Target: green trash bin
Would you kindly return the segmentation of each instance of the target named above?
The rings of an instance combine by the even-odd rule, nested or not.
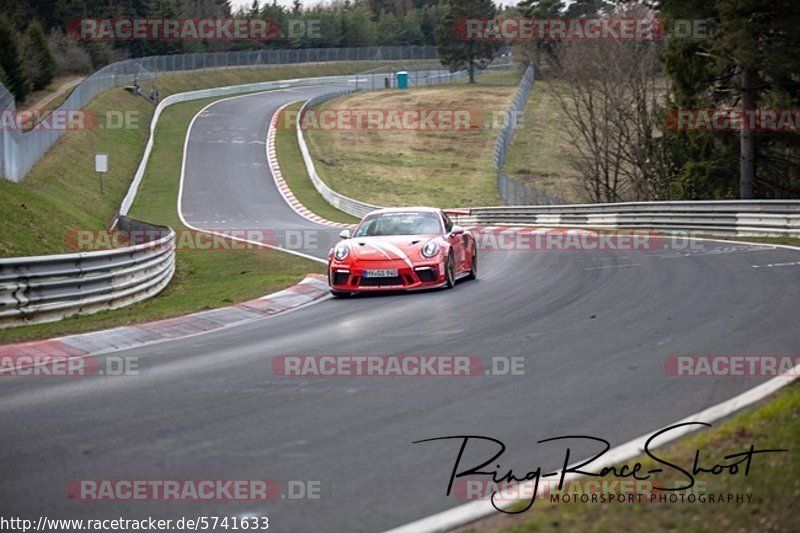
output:
[[[400,71],[396,73],[396,87],[399,89],[408,89],[408,72],[404,71]]]

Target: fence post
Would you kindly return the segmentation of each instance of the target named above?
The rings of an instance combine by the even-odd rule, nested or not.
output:
[[[59,109],[81,108],[99,93],[113,87],[130,84],[136,79],[153,83],[158,72],[190,71],[228,66],[258,64],[270,65],[300,61],[304,56],[307,63],[315,57],[318,62],[323,58],[339,60],[381,60],[423,57],[436,58],[436,47],[412,47],[364,47],[323,49],[305,49],[305,56],[297,49],[273,49],[246,51],[226,51],[148,56],[136,59],[128,59],[105,66],[82,81]],[[44,135],[39,132],[32,132],[24,134],[6,130],[0,132],[0,177],[17,181],[22,179],[59,136],[59,132]],[[0,104],[4,110],[13,109],[13,98],[3,87],[0,91]],[[373,73],[371,83],[373,90],[383,87],[383,75]],[[425,84],[444,82],[447,78],[433,80],[426,75]],[[369,87],[369,82],[362,83],[358,81],[359,88]],[[419,73],[415,73],[417,86]]]

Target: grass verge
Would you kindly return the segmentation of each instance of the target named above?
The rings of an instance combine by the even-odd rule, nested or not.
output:
[[[545,80],[535,82],[524,111],[521,124],[515,133],[506,157],[505,170],[512,177],[548,194],[557,196],[569,202],[580,202],[583,198],[583,189],[580,175],[571,164],[569,155],[573,150],[573,141],[567,138],[564,132],[564,120],[557,101],[553,93],[552,83]]]
[[[363,93],[336,99],[319,106],[324,110],[383,110],[388,111],[414,109],[435,110],[467,109],[476,112],[471,115],[483,119],[483,125],[470,131],[443,128],[436,130],[404,129],[361,129],[339,130],[306,129],[306,139],[321,178],[333,189],[352,198],[379,205],[430,205],[444,207],[456,207],[499,204],[495,174],[492,164],[492,151],[498,129],[493,128],[496,119],[505,112],[516,89],[511,80],[515,75],[518,84],[519,72],[486,74],[480,77],[477,85],[457,84],[420,88]]]
[[[0,178],[0,236],[0,257],[7,257],[70,252],[63,235],[70,229],[104,229],[109,226],[128,187],[144,150],[154,106],[142,97],[136,97],[124,89],[118,88],[101,93],[85,107],[99,119],[100,128],[67,131],[37,163],[23,181],[18,184]],[[179,92],[212,87],[315,76],[354,74],[385,63],[364,62],[225,69],[163,76],[156,79],[162,97]],[[104,180],[104,194],[100,193],[99,181],[93,170],[93,153],[104,152],[109,154],[109,171]],[[104,120],[111,112],[124,112],[132,118],[127,127],[113,128]]]
[[[310,272],[323,272],[324,267],[316,262],[280,252],[264,249],[235,251],[178,249],[176,258],[177,270],[174,278],[165,290],[155,298],[122,309],[67,319],[63,321],[4,330],[0,331],[0,343],[17,342],[77,333],[145,322],[228,305],[256,298],[293,284]],[[152,223],[169,225],[177,231],[184,229],[177,215],[176,208],[184,141],[190,121],[197,112],[215,99],[208,99],[179,104],[170,107],[163,113],[157,129],[154,148],[149,165],[130,215]]]
[[[279,127],[276,132],[275,143],[278,162],[283,176],[287,184],[297,199],[307,208],[318,215],[329,220],[345,223],[358,223],[359,219],[337,209],[328,203],[318,192],[309,178],[307,172],[297,140],[296,129]],[[284,117],[288,113],[297,113],[304,102],[297,102],[285,108],[278,119],[278,124],[288,124]]]
[[[177,272],[172,282],[158,297],[123,309],[82,317],[75,317],[59,322],[0,331],[0,342],[14,342],[113,327],[174,316],[248,300],[285,287],[299,280],[308,272],[321,272],[323,268],[315,262],[271,250],[258,249],[250,251],[201,251],[177,250]],[[176,206],[184,139],[191,117],[214,99],[210,99],[175,105],[165,110],[156,133],[155,145],[147,171],[130,216],[161,224],[167,224],[178,230],[183,229],[176,212]]]
[[[549,498],[537,501],[529,511],[516,515],[496,515],[460,530],[473,532],[498,531],[517,533],[558,530],[571,531],[645,531],[653,530],[688,532],[705,531],[800,531],[800,519],[795,506],[800,490],[800,463],[796,458],[796,451],[800,445],[800,383],[794,382],[778,392],[760,405],[752,407],[709,429],[699,432],[659,450],[656,455],[665,460],[691,470],[696,450],[700,450],[702,466],[711,467],[714,463],[729,464],[735,461],[722,459],[725,455],[747,451],[752,444],[756,450],[771,449],[788,449],[788,453],[754,455],[749,475],[744,477],[744,467],[735,475],[698,474],[696,481],[706,494],[749,494],[753,498],[742,503],[659,502],[649,503],[649,495],[640,503],[551,502]],[[627,462],[630,466],[641,461],[644,471],[657,466],[650,457],[640,456]],[[674,478],[682,485],[686,478],[681,476]]]
[[[4,237],[0,241],[0,256],[6,257],[57,253],[70,251],[63,238],[69,229],[103,229],[109,226],[128,187],[144,148],[148,134],[147,128],[154,107],[143,98],[136,97],[121,89],[114,89],[103,93],[89,103],[88,110],[97,116],[106,116],[109,111],[124,110],[137,119],[137,127],[114,129],[91,129],[66,131],[20,184],[0,178],[0,234]],[[100,192],[99,181],[93,170],[93,153],[104,152],[109,155],[109,170],[104,179],[104,193]]]
[[[52,110],[60,106],[67,98],[71,92],[85,77],[76,75],[69,75],[56,78],[44,89],[29,94],[23,103],[18,106],[18,110],[30,110],[47,111]]]

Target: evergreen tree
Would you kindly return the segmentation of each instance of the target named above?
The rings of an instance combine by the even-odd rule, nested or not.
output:
[[[9,83],[4,69],[0,65],[0,82],[3,86],[7,87]]]
[[[717,31],[712,34],[670,39],[663,55],[665,68],[673,83],[672,99],[677,107],[689,109],[708,108],[737,108],[746,111],[761,107],[788,109],[800,107],[800,34],[796,31],[800,21],[800,4],[795,0],[771,0],[768,4],[761,0],[664,0],[660,6],[667,24],[676,19],[705,19],[718,21]],[[738,196],[742,198],[796,196],[800,191],[800,153],[795,133],[753,132],[743,128],[737,136],[716,132],[690,132],[681,139],[683,163],[678,185],[682,196]]]
[[[377,37],[375,26],[371,20],[370,15],[366,9],[357,5],[348,12],[342,12],[343,27],[342,36],[342,46],[349,47],[371,46],[375,44]]]
[[[17,102],[22,102],[29,93],[30,83],[24,72],[22,59],[19,48],[18,37],[15,31],[4,16],[0,14],[0,66],[5,71],[6,87],[14,96]]]
[[[607,0],[574,0],[567,8],[565,14],[565,18],[590,18],[597,17],[604,14],[606,10],[610,9],[611,5]]]
[[[475,68],[485,68],[492,60],[496,51],[500,48],[500,41],[473,38],[467,39],[459,29],[467,19],[493,19],[496,15],[496,8],[491,0],[447,0],[448,10],[437,28],[436,33],[439,55],[442,63],[454,71],[465,68],[469,71],[469,83],[475,83]]]
[[[41,25],[36,20],[29,25],[27,33],[27,43],[29,48],[28,52],[35,61],[35,70],[30,77],[33,89],[38,90],[45,88],[51,83],[55,75],[56,63],[54,58],[49,48]]]
[[[563,16],[563,11],[565,7],[563,0],[523,0],[518,5],[523,17],[531,19],[555,19]],[[533,63],[537,70],[541,65],[543,56],[545,56],[551,61],[557,61],[557,52],[558,42],[552,39],[542,39],[540,35],[534,42],[532,48],[533,56]]]

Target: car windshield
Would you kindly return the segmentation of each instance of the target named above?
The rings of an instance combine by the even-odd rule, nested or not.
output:
[[[438,234],[441,230],[438,214],[434,212],[397,212],[395,213],[386,213],[369,216],[363,221],[356,232],[355,237],[385,236],[394,235],[409,235]]]

